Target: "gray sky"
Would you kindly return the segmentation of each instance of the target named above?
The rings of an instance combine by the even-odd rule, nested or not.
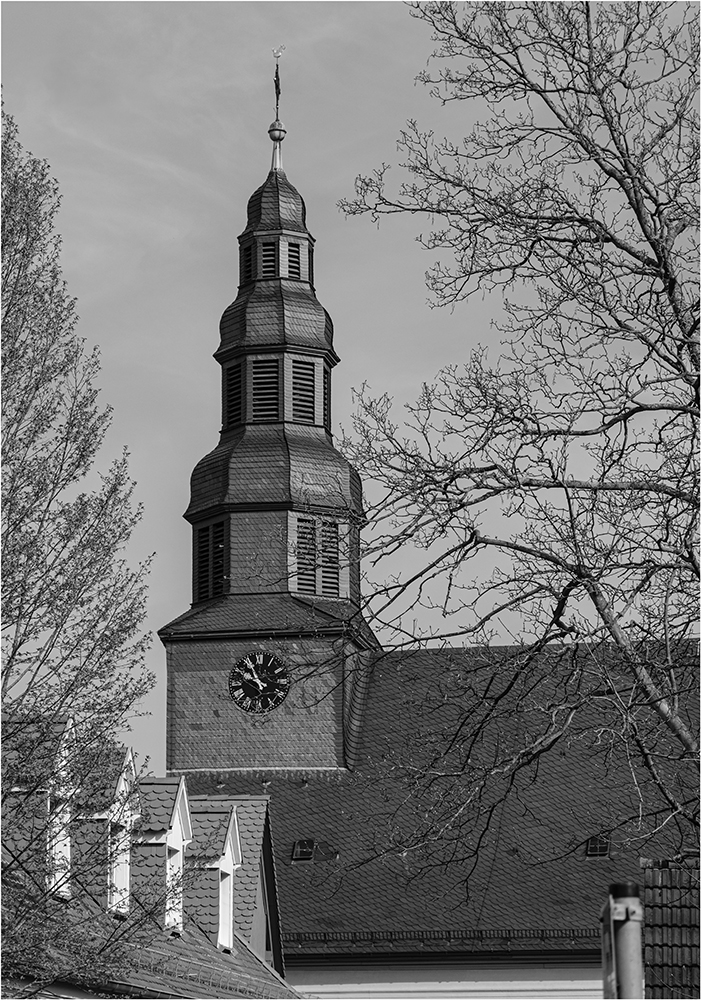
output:
[[[308,225],[317,242],[315,261],[317,295],[334,320],[336,348],[343,362],[334,370],[334,425],[350,423],[350,388],[367,380],[375,391],[410,400],[443,364],[464,362],[477,339],[488,337],[488,322],[477,304],[450,312],[429,310],[422,276],[432,260],[413,240],[421,225],[414,219],[390,219],[378,230],[366,219],[344,220],[335,203],[352,194],[354,177],[385,162],[397,164],[395,140],[408,117],[441,135],[465,133],[467,109],[462,102],[443,110],[414,79],[434,49],[429,32],[400,2],[5,2],[2,6],[3,91],[6,110],[16,118],[23,146],[50,164],[64,198],[57,226],[63,237],[63,269],[70,293],[78,297],[79,334],[102,350],[102,399],[114,407],[114,420],[103,455],[111,459],[127,444],[145,515],[128,552],[132,560],[157,552],[151,578],[148,629],[155,630],[188,608],[190,600],[190,527],[183,519],[192,467],[217,444],[220,423],[219,368],[213,359],[221,313],[237,294],[237,236],[244,228],[247,199],[267,176],[272,148],[266,131],[274,116],[272,48],[283,42],[281,116],[288,130],[282,153],[287,175],[306,200]],[[165,656],[155,637],[149,661],[160,682],[146,705],[153,717],[135,723],[132,742],[158,772],[164,769]]]

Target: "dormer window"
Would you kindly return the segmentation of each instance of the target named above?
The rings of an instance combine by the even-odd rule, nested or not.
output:
[[[277,265],[277,243],[264,243],[262,246],[262,278],[273,278],[277,277],[278,270]]]
[[[183,895],[182,890],[183,852],[182,845],[176,846],[167,846],[166,874],[166,897],[165,928],[181,933],[183,925]]]
[[[129,909],[130,877],[130,863],[131,845],[130,830],[126,827],[119,824],[109,823],[109,872],[108,895],[108,910],[114,913],[126,915]]]
[[[47,886],[49,891],[63,898],[70,898],[71,847],[69,826],[70,822],[70,808],[68,802],[49,796],[49,814],[47,826],[48,854]]]
[[[288,277],[294,279],[301,279],[301,264],[300,245],[295,243],[290,243],[288,246]]]

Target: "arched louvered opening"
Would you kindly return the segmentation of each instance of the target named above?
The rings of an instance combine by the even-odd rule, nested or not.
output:
[[[320,565],[320,591],[323,596],[338,597],[340,588],[339,573],[339,534],[337,522],[324,521],[321,525]]]
[[[294,421],[313,424],[315,420],[315,367],[313,362],[293,360],[292,365],[292,417]]]
[[[254,248],[253,244],[249,244],[240,248],[240,283],[244,284],[252,281],[255,276],[254,269]]]
[[[316,522],[310,518],[298,518],[297,525],[297,543],[296,547],[297,565],[297,590],[302,593],[316,594]]]
[[[239,363],[224,370],[223,387],[223,423],[226,428],[241,424],[244,418],[243,409],[243,365]]]
[[[253,359],[251,365],[252,401],[252,417],[254,421],[279,421],[280,407],[280,382],[279,359],[266,359]]]
[[[196,562],[195,585],[195,601],[201,601],[222,595],[227,591],[228,575],[228,522],[223,520],[198,528],[196,532]]]
[[[296,590],[301,593],[337,598],[341,595],[341,572],[339,534],[339,526],[337,522],[309,517],[298,517],[296,537]]]

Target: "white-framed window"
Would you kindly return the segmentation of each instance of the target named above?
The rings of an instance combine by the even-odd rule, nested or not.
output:
[[[130,894],[131,862],[131,835],[129,827],[116,823],[110,823],[108,844],[109,856],[108,895],[108,911],[120,914],[127,914],[129,910]]]
[[[166,887],[165,928],[180,934],[183,929],[183,874],[185,850],[192,840],[192,831],[186,790],[184,781],[181,777],[171,823],[166,836]]]
[[[299,593],[334,598],[347,598],[349,591],[348,542],[349,535],[348,524],[333,519],[301,514],[292,514],[289,523],[290,548],[289,553],[290,589]]]
[[[165,925],[166,929],[181,932],[183,927],[183,886],[182,882],[183,870],[183,847],[172,843],[167,843],[166,852],[166,892]]]
[[[47,886],[50,892],[64,898],[69,898],[71,894],[70,878],[71,870],[70,809],[68,802],[50,795],[48,799],[47,848]]]

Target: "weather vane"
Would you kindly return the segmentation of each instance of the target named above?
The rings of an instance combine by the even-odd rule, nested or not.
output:
[[[274,81],[276,100],[276,113],[275,111],[276,120],[279,119],[279,101],[281,92],[279,70],[279,60],[285,49],[285,45],[280,45],[272,50],[273,55],[276,61],[276,65]]]

